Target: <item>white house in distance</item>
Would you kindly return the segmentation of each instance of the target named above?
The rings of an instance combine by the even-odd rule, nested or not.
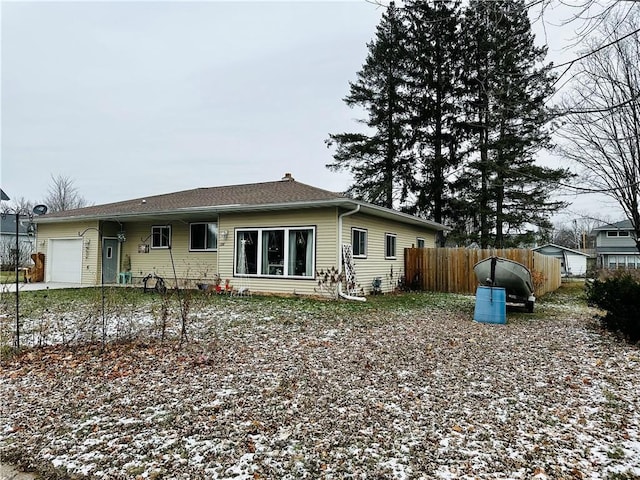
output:
[[[30,234],[28,217],[21,218],[18,224],[18,241],[16,242],[16,214],[2,214],[0,217],[0,249],[1,263],[5,266],[15,264],[15,253],[16,243],[18,243],[20,251],[20,255],[19,262],[22,267],[30,263],[30,256],[34,249],[34,244],[32,234]]]
[[[629,220],[624,220],[616,223],[603,225],[594,229],[596,236],[596,252],[598,260],[598,266],[602,268],[613,269],[633,269],[640,268],[640,253],[637,249],[634,230]]]
[[[532,250],[539,253],[557,258],[561,261],[561,274],[563,277],[572,276],[585,276],[587,271],[587,259],[591,255],[566,247],[550,243],[535,248]]]

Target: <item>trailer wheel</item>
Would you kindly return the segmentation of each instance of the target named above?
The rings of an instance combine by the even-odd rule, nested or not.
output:
[[[529,313],[533,313],[534,311],[534,301],[527,300],[525,305],[526,311]]]

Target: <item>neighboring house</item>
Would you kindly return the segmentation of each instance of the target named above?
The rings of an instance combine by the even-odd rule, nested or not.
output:
[[[601,226],[594,229],[596,236],[596,252],[598,260],[598,267],[610,269],[633,269],[640,268],[640,253],[637,248],[635,238],[634,230],[629,219],[615,223]]]
[[[1,263],[3,267],[15,264],[16,234],[16,215],[11,213],[0,214],[0,249]],[[34,251],[34,238],[29,235],[29,220],[26,216],[19,219],[18,228],[18,242],[20,253],[18,262],[22,267],[32,263],[30,256]]]
[[[317,271],[341,268],[342,244],[351,244],[357,282],[368,295],[375,277],[381,277],[383,292],[395,287],[404,269],[404,248],[415,246],[434,247],[435,232],[448,229],[440,224],[297,182],[287,173],[281,181],[241,185],[203,188],[42,215],[36,218],[38,226],[37,248],[45,253],[45,282],[69,282],[87,284],[115,283],[123,270],[130,270],[135,282],[152,272],[166,279],[169,285],[174,284],[174,270],[181,286],[193,286],[197,283],[211,283],[218,275],[224,283],[227,278],[232,285],[262,292],[312,294],[318,289]]]
[[[561,261],[561,276],[585,276],[587,271],[587,260],[590,256],[589,254],[552,243],[533,248],[533,251],[549,256],[557,258]]]

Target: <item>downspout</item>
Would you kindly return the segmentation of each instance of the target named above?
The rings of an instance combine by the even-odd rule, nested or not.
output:
[[[342,252],[343,234],[343,218],[357,213],[360,211],[361,206],[358,204],[355,209],[343,213],[338,216],[338,274],[341,275],[343,270]],[[366,298],[362,297],[357,297],[348,295],[342,292],[342,282],[339,282],[338,287],[338,295],[343,298],[350,300],[362,301],[366,301]]]

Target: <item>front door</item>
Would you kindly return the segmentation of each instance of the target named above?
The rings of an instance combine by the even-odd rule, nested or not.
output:
[[[102,262],[103,274],[103,283],[108,284],[116,283],[118,272],[118,251],[119,243],[117,239],[109,238],[104,238],[103,241]]]

